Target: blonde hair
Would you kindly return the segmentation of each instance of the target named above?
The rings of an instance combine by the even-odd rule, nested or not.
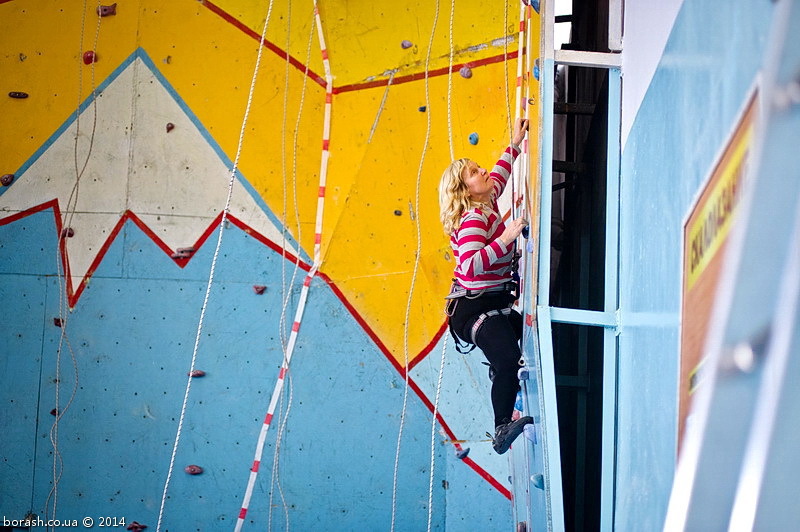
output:
[[[439,197],[440,217],[445,233],[450,236],[460,227],[462,215],[473,206],[482,206],[483,204],[472,199],[461,174],[471,159],[463,158],[453,161],[443,172],[439,185]]]

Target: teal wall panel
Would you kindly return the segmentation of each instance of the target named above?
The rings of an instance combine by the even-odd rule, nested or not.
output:
[[[663,527],[677,455],[677,401],[679,358],[679,320],[681,296],[681,246],[683,221],[731,130],[762,67],[773,3],[763,1],[743,7],[720,1],[686,0],[683,4],[658,67],[635,120],[622,153],[620,203],[620,317],[622,331],[619,339],[618,448],[615,530],[655,530]]]

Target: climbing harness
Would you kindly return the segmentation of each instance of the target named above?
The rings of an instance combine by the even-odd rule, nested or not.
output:
[[[480,329],[488,318],[502,315],[506,316],[510,315],[512,311],[511,306],[506,308],[493,310],[480,314],[479,316],[472,326],[470,333],[470,338],[473,344],[476,344],[477,335]]]

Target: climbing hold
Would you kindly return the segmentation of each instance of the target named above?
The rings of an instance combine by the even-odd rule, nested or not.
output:
[[[411,41],[407,40],[403,40],[401,43],[401,48],[404,49],[412,48],[413,44]]]
[[[418,108],[419,112],[426,112],[427,107],[425,106],[421,106]]]
[[[473,145],[477,145],[479,140],[479,137],[477,133],[474,132],[469,135],[469,142]]]
[[[8,94],[11,98],[20,99],[24,99],[29,97],[28,93],[19,91],[13,91],[8,93]]]
[[[27,58],[26,54],[20,52],[19,57],[20,62],[24,62]]]
[[[530,105],[535,105],[535,99],[534,97],[530,97],[527,102]]]
[[[67,227],[62,229],[61,234],[61,238],[70,238],[74,236],[74,231],[71,227]]]
[[[58,416],[59,413],[57,408],[53,408],[50,412],[51,415],[54,416]]]
[[[531,0],[530,4],[538,15],[539,11],[540,13],[540,1],[538,0]]]
[[[185,472],[191,475],[198,475],[203,473],[203,468],[199,466],[195,465],[189,465],[184,468]]]
[[[190,258],[195,250],[195,247],[189,247],[185,248],[177,248],[176,252],[171,255],[171,258],[175,259],[186,258]]]
[[[522,381],[527,380],[530,378],[530,371],[528,367],[523,367],[518,370],[518,379]]]
[[[472,70],[469,66],[465,66],[461,68],[459,72],[462,77],[466,79],[468,79],[472,77]]]
[[[527,522],[525,521],[521,521],[517,523],[516,532],[527,532]]]
[[[399,216],[403,215],[402,214],[402,211],[398,209],[394,211],[394,215]]]
[[[202,370],[198,370],[196,369],[186,374],[189,376],[193,378],[197,378],[205,376],[207,374]]]
[[[539,489],[544,489],[544,479],[542,474],[538,473],[531,476],[531,482],[534,486],[535,487]]]
[[[533,73],[534,74],[534,78],[538,81],[540,78],[539,58],[538,60],[538,57],[535,61]]]
[[[167,133],[171,132],[174,128],[175,126],[172,122],[166,124],[166,131]]]
[[[97,54],[93,51],[90,50],[83,53],[83,60],[84,64],[88,65],[97,62],[98,58]]]
[[[526,240],[529,236],[529,228],[528,226],[524,226],[521,232],[522,235]]]
[[[147,525],[141,524],[135,521],[133,521],[125,528],[134,532],[140,532],[145,529],[148,528]]]
[[[171,62],[171,57],[172,56],[168,55],[162,60],[165,64],[170,64]]]
[[[261,295],[265,292],[266,288],[266,286],[262,285],[253,285],[253,289],[256,295]]]
[[[459,449],[456,450],[456,454],[457,458],[462,460],[466,458],[470,452],[470,448],[468,446],[467,448]]]
[[[527,439],[535,444],[537,443],[535,427],[536,426],[532,423],[523,426],[523,433],[526,438]]]
[[[116,10],[117,4],[116,3],[109,5],[101,5],[97,7],[97,14],[101,17],[116,15]]]
[[[4,186],[8,186],[13,182],[14,178],[14,174],[4,174],[0,179],[0,183]]]
[[[522,413],[524,405],[522,396],[521,391],[518,391],[516,397],[514,407],[514,409]]]
[[[57,317],[53,319],[54,325],[58,327],[62,327],[62,321],[60,317]]]

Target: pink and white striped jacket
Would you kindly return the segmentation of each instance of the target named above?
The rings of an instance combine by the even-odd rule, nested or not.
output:
[[[494,167],[490,175],[494,183],[490,209],[473,208],[462,215],[460,227],[451,236],[451,246],[457,263],[454,273],[456,281],[462,287],[471,290],[478,290],[495,286],[511,280],[511,266],[514,244],[506,246],[498,237],[506,230],[496,202],[505,188],[514,161],[520,152],[519,147],[512,144],[505,151]]]

